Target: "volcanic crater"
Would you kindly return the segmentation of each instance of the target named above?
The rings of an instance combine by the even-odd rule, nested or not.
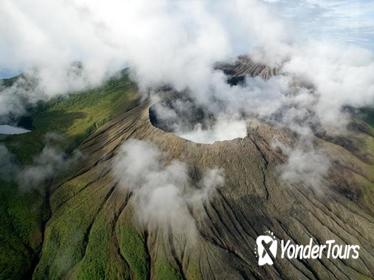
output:
[[[288,185],[279,178],[278,167],[287,161],[287,157],[270,144],[275,139],[292,145],[295,136],[284,130],[259,121],[249,127],[245,137],[228,141],[221,141],[206,145],[188,141],[173,134],[174,124],[161,121],[150,101],[139,99],[132,108],[91,135],[81,144],[80,149],[86,158],[75,175],[55,187],[51,195],[51,218],[47,224],[41,257],[35,272],[35,277],[52,276],[59,279],[68,276],[79,277],[86,265],[98,256],[108,258],[107,267],[102,270],[112,270],[119,278],[160,279],[166,270],[179,279],[368,279],[374,277],[374,192],[366,187],[368,182],[374,182],[373,166],[340,144],[317,137],[318,144],[332,160],[333,166],[324,182],[325,187],[319,190],[299,184]],[[113,161],[123,143],[129,139],[138,139],[154,143],[168,156],[168,160],[177,159],[188,164],[198,173],[210,168],[221,167],[225,172],[225,185],[218,189],[210,201],[204,202],[202,211],[198,214],[191,208],[190,213],[198,230],[198,240],[191,244],[185,236],[175,234],[172,226],[167,229],[139,227],[133,218],[136,207],[131,191],[121,188],[112,173]],[[259,267],[254,251],[256,237],[269,229],[279,238],[306,245],[311,237],[317,245],[332,238],[341,244],[357,244],[361,246],[359,259],[340,260],[323,258],[318,260],[288,259],[276,259],[274,265]],[[240,63],[235,66],[242,71],[236,72],[226,65],[225,71],[233,76],[236,84],[240,73],[258,75],[268,78],[273,72],[266,67]],[[192,127],[199,122],[208,127],[212,118],[197,108],[184,125]],[[352,131],[349,136],[354,142],[370,136],[361,131]],[[60,225],[62,221],[70,226],[61,231]],[[66,248],[61,245],[70,243],[70,247]]]

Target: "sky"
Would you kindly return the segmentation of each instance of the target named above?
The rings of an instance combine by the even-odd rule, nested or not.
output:
[[[322,39],[331,39],[342,42],[358,45],[374,51],[374,1],[362,0],[264,0],[275,13],[289,22],[298,29],[298,32],[303,34],[306,38],[311,37]]]
[[[276,16],[283,19],[285,24],[287,24],[298,33],[299,37],[308,39],[315,38],[347,43],[359,46],[374,51],[374,1],[358,0],[262,0]],[[40,12],[35,12],[25,5],[22,0],[17,0],[13,6],[19,8],[18,11],[14,8],[13,16],[21,16],[18,20],[13,22],[4,16],[0,22],[2,26],[0,29],[0,34],[6,33],[5,29],[15,32],[24,24],[29,24],[29,26],[23,30],[28,30],[28,34],[19,34],[22,38],[12,38],[13,43],[25,44],[29,44],[27,36],[35,36],[35,40],[42,40],[42,34],[38,34],[37,25],[41,24],[43,25],[48,24],[48,14],[44,15]],[[6,41],[0,44],[0,57],[2,61],[0,64],[0,78],[8,78],[21,72],[30,66],[26,63],[20,63],[16,65],[8,61],[14,59],[13,55],[17,55],[11,51]],[[89,55],[86,50],[82,49],[77,42],[77,45],[67,51],[77,60],[84,59]],[[248,51],[248,42],[240,43],[238,41],[234,47],[236,54],[244,53]],[[50,29],[55,30],[57,36],[59,20],[63,19],[63,12],[58,18],[54,15],[56,22],[52,24]],[[0,5],[0,15],[10,11],[10,3]],[[75,4],[77,7],[80,1],[59,1],[67,6]],[[73,39],[80,32],[72,32],[69,39]],[[26,48],[16,48],[17,51],[30,51]],[[58,5],[45,5],[46,11],[50,6],[58,8]],[[76,23],[76,19],[71,14],[72,24]],[[83,16],[88,9],[81,8]],[[118,67],[123,67],[127,64],[123,62]],[[27,17],[27,12],[31,12],[30,17]],[[231,19],[227,19],[228,25]],[[36,3],[34,7],[39,7]],[[30,52],[29,56],[34,56]],[[95,23],[99,26],[101,23]],[[55,38],[58,42],[58,36]],[[24,17],[21,13],[25,13]],[[20,41],[13,41],[16,39]]]

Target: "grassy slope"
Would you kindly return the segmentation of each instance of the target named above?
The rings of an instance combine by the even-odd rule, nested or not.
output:
[[[84,138],[103,124],[128,108],[136,98],[136,88],[129,80],[125,74],[122,78],[110,80],[102,87],[77,94],[72,94],[67,97],[53,99],[46,103],[37,105],[30,113],[33,121],[33,129],[31,133],[20,135],[9,136],[2,141],[17,158],[21,165],[31,163],[33,157],[41,151],[44,145],[45,135],[50,132],[55,132],[63,135],[64,139],[61,143],[62,148],[67,151],[73,150]],[[43,187],[37,191],[20,192],[15,183],[0,181],[0,224],[0,279],[20,279],[27,274],[32,266],[33,258],[40,248],[40,243],[42,238],[41,229],[42,221],[46,219],[48,215],[43,202],[44,198]]]
[[[30,162],[33,156],[42,150],[44,145],[43,140],[46,133],[51,132],[59,133],[66,138],[63,144],[65,148],[70,150],[74,147],[90,133],[106,122],[125,110],[129,106],[135,95],[135,88],[126,77],[121,79],[108,81],[107,84],[100,88],[70,95],[66,97],[57,98],[45,104],[41,104],[34,109],[31,113],[33,121],[33,132],[26,134],[8,137],[5,141],[7,146],[21,161],[26,163]]]
[[[105,207],[98,212],[98,208],[106,194],[105,183],[99,181],[96,187],[91,187],[84,190],[79,199],[73,195],[84,188],[90,180],[90,176],[82,180],[73,180],[69,182],[67,192],[62,192],[67,188],[60,188],[51,198],[51,208],[56,209],[60,203],[69,199],[64,205],[64,209],[70,209],[66,213],[56,212],[48,227],[54,230],[47,230],[45,234],[51,242],[44,244],[46,248],[44,258],[55,264],[49,271],[49,277],[56,278],[73,265],[70,277],[81,279],[101,279],[105,277],[113,278],[117,276],[128,277],[126,270],[122,267],[123,263],[118,261],[118,253],[108,246],[110,242],[111,223],[109,218],[115,209]],[[85,138],[103,124],[128,108],[136,100],[135,87],[125,78],[118,80],[112,80],[101,88],[52,100],[33,109],[31,115],[33,122],[33,128],[32,133],[8,137],[3,141],[11,152],[15,154],[21,164],[30,164],[34,156],[40,152],[44,145],[45,135],[50,132],[56,132],[66,137],[61,145],[64,150],[71,151]],[[0,216],[0,221],[5,225],[0,233],[5,240],[0,243],[0,279],[20,279],[35,265],[32,258],[35,252],[40,250],[42,236],[40,232],[42,221],[48,219],[43,202],[43,192],[24,193],[14,190],[18,187],[12,183],[7,186],[2,182],[3,186],[0,191],[2,201],[6,202],[3,207],[5,215]],[[120,250],[132,273],[137,279],[146,279],[149,272],[149,261],[144,244],[143,236],[125,219],[122,227],[116,228]],[[155,264],[155,276],[159,279],[176,279],[181,277],[178,273],[165,258],[158,258]],[[94,220],[86,252],[82,251],[83,246],[79,243]],[[64,252],[54,249],[55,244],[63,244]],[[33,277],[44,278],[37,270]],[[34,256],[34,260],[38,260],[38,256]]]
[[[110,180],[106,182],[95,181],[88,189],[84,187],[91,182],[94,172],[100,172],[93,168],[88,173],[65,184],[57,190],[52,197],[52,204],[57,209],[60,201],[64,201],[67,197],[71,199],[55,212],[46,232],[47,241],[44,245],[44,252],[39,268],[34,275],[35,279],[42,279],[46,274],[51,279],[57,279],[66,274],[74,279],[128,279],[130,270],[131,276],[136,279],[146,279],[150,273],[154,279],[179,279],[183,278],[166,257],[162,244],[158,243],[154,246],[158,248],[152,258],[152,267],[148,266],[150,260],[145,243],[145,238],[142,233],[137,231],[131,222],[132,212],[131,207],[127,206],[119,217],[119,221],[113,229],[113,212],[117,211],[119,206],[112,197],[102,208],[98,207],[106,200],[104,198],[108,191],[102,187],[110,185]],[[198,265],[190,265],[187,274],[189,279],[199,279]],[[118,243],[119,250],[112,245]],[[371,137],[363,136],[366,140]],[[117,233],[113,236],[113,230]],[[114,236],[117,240],[113,241]],[[58,259],[63,256],[62,260]]]
[[[372,211],[374,214],[374,201],[369,198],[373,197],[374,189],[374,183],[371,182],[362,178],[359,178],[359,182],[362,184],[363,188],[362,187],[363,193],[363,198],[364,202]],[[370,108],[363,108],[359,116],[369,127],[369,131],[371,135],[374,135],[374,109]],[[374,156],[374,137],[365,137],[364,142],[363,140],[364,145],[363,145],[362,149],[367,152]],[[368,170],[369,174],[374,174],[374,165],[371,165]]]
[[[83,191],[81,195],[85,200],[71,199],[66,205],[70,212],[62,213],[57,211],[54,224],[55,231],[46,234],[60,233],[55,238],[56,242],[66,244],[64,254],[53,249],[53,242],[47,246],[49,250],[46,259],[54,259],[61,264],[58,270],[64,270],[65,266],[76,265],[72,275],[79,279],[101,279],[105,277],[112,278],[119,275],[127,277],[126,271],[122,271],[120,263],[117,265],[115,256],[120,253],[126,261],[136,279],[146,279],[150,269],[143,236],[134,228],[125,215],[115,230],[118,240],[120,252],[115,251],[109,247],[112,229],[110,220],[112,208],[108,209],[104,206],[99,212],[97,201],[101,200],[106,194],[100,183],[97,189],[89,188]],[[65,136],[62,146],[66,150],[71,151],[88,135],[103,124],[128,108],[135,96],[135,89],[125,77],[119,80],[112,80],[101,88],[71,95],[67,98],[59,98],[40,105],[31,112],[34,127],[32,133],[5,138],[4,142],[11,151],[16,154],[19,161],[23,164],[31,163],[32,159],[43,147],[44,135],[49,132],[57,132]],[[37,191],[25,193],[15,191],[16,187],[13,183],[0,182],[0,223],[0,279],[19,279],[32,268],[33,252],[40,250],[41,234],[40,230],[41,222],[46,219],[43,203],[43,194]],[[153,276],[158,279],[177,279],[181,277],[160,252],[156,259],[153,268]],[[82,181],[73,181],[69,183],[69,192],[56,197],[56,201],[52,201],[52,207],[82,189],[90,180],[89,176]],[[78,240],[85,239],[78,236],[86,234],[76,229],[88,228],[96,216],[89,238],[89,243],[84,253]],[[374,118],[363,118],[374,128]],[[74,255],[71,265],[63,256]],[[77,240],[68,239],[64,240],[63,236],[69,237],[75,236]],[[374,152],[374,141],[368,145]],[[69,226],[63,221],[69,221]],[[56,271],[51,271],[52,276]]]

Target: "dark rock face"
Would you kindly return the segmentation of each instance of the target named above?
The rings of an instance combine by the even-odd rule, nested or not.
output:
[[[374,279],[374,177],[373,166],[356,157],[343,141],[332,142],[327,139],[318,138],[318,143],[333,161],[330,173],[320,190],[300,185],[287,185],[278,178],[278,166],[286,160],[285,156],[270,145],[274,138],[291,143],[294,136],[285,131],[260,122],[253,127],[245,138],[219,142],[209,145],[193,143],[151,125],[156,121],[149,104],[145,100],[105,126],[85,140],[80,149],[86,157],[77,173],[55,188],[51,196],[52,217],[47,224],[41,259],[34,273],[34,278],[79,278],[84,275],[93,279],[113,278],[118,279],[167,279],[257,279]],[[152,142],[168,155],[168,160],[177,159],[186,163],[194,169],[197,174],[209,168],[219,167],[224,169],[225,185],[217,190],[210,201],[204,202],[201,212],[191,208],[190,213],[198,231],[198,239],[191,244],[185,236],[177,235],[172,227],[165,231],[160,228],[141,228],[134,219],[135,202],[131,193],[120,187],[112,172],[113,160],[124,142],[132,138]],[[254,250],[257,236],[262,234],[269,229],[279,238],[299,244],[307,244],[311,237],[318,245],[333,238],[340,244],[356,244],[361,246],[359,259],[336,260],[324,258],[320,260],[276,259],[273,266],[259,267]],[[244,65],[220,67],[233,78],[249,73],[267,78],[276,71],[262,66],[254,66],[248,60]],[[361,139],[367,139],[368,135],[360,135]]]
[[[236,85],[244,83],[246,76],[254,77],[258,76],[266,80],[271,78],[273,76],[278,74],[278,69],[267,66],[263,64],[255,63],[252,59],[247,56],[239,56],[238,60],[233,64],[221,63],[216,65],[215,69],[222,70],[228,77],[228,83],[231,85]]]
[[[214,122],[214,115],[210,113],[204,107],[196,105],[193,100],[183,95],[179,97],[175,98],[176,92],[173,97],[166,98],[160,102],[152,105],[149,109],[149,115],[150,121],[152,125],[161,129],[167,132],[174,132],[180,129],[188,131],[192,130],[196,124],[201,124],[203,128],[208,127]],[[165,109],[172,113],[171,114],[165,113]]]

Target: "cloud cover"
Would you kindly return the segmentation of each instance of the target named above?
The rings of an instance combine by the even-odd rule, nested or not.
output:
[[[285,72],[301,77],[315,84],[319,97],[315,110],[322,121],[331,124],[340,119],[339,112],[343,105],[361,106],[373,102],[373,57],[371,53],[356,47],[337,46],[327,42],[318,42],[310,38],[301,42],[293,30],[297,30],[272,12],[268,5],[259,0],[211,1],[173,1],[169,0],[109,1],[66,0],[52,3],[46,0],[29,1],[25,0],[4,0],[0,5],[1,25],[0,59],[3,68],[15,71],[22,70],[37,76],[37,88],[21,96],[32,101],[99,84],[108,74],[125,66],[130,66],[135,78],[143,89],[169,83],[178,91],[188,88],[199,101],[209,103],[214,96],[234,105],[245,100],[245,107],[255,107],[250,100],[253,94],[253,87],[248,88],[244,98],[233,98],[234,90],[224,85],[224,77],[211,68],[215,62],[233,58],[240,53],[250,53],[254,57],[268,64],[282,66]],[[10,110],[17,111],[22,105],[10,94],[2,93],[2,104],[16,104],[3,107],[2,114]],[[73,63],[78,61],[82,62],[83,70],[77,70]],[[21,92],[18,87],[11,92]]]
[[[195,222],[189,211],[189,207],[195,206],[195,209],[202,206],[202,203],[208,202],[217,187],[223,186],[224,178],[222,170],[218,169],[207,169],[197,182],[189,176],[188,166],[183,162],[176,160],[169,162],[165,162],[167,155],[161,152],[154,144],[144,141],[134,139],[130,139],[121,146],[120,150],[115,159],[113,166],[114,177],[119,181],[120,187],[132,193],[134,198],[134,204],[137,222],[146,229],[156,229],[167,230],[171,227],[173,233],[189,237],[193,241],[196,237],[197,232]]]
[[[38,189],[42,188],[49,179],[53,178],[70,169],[77,163],[77,161],[81,156],[80,152],[77,150],[71,155],[69,156],[62,151],[58,147],[48,144],[46,144],[41,153],[35,156],[32,163],[21,168],[20,168],[18,173],[16,177],[16,181],[21,188],[26,191],[32,189]]]
[[[291,129],[301,135],[313,137],[310,128],[317,123],[329,131],[336,130],[342,132],[350,119],[342,109],[346,106],[358,107],[374,104],[374,58],[372,52],[353,45],[345,45],[333,39],[316,37],[314,32],[300,33],[301,20],[289,21],[277,16],[269,4],[259,0],[205,1],[144,0],[134,1],[65,0],[59,1],[36,0],[32,2],[25,0],[5,0],[0,3],[0,54],[1,68],[13,71],[23,71],[34,78],[35,86],[27,87],[21,82],[0,92],[0,114],[5,116],[8,112],[23,114],[25,104],[47,99],[56,95],[100,84],[108,75],[125,66],[129,66],[142,91],[169,83],[177,91],[186,91],[194,101],[203,106],[224,123],[215,126],[229,128],[225,121],[241,122],[240,114],[250,115]],[[266,81],[256,78],[248,78],[245,87],[230,87],[222,73],[212,68],[217,61],[232,60],[240,53],[250,53],[255,60],[280,68],[282,75]],[[204,142],[212,134],[221,139],[213,127],[211,131],[203,132],[197,127],[192,136],[201,135]],[[326,11],[326,5],[320,1],[305,0],[299,3]],[[237,136],[245,135],[244,126],[236,130]],[[338,19],[339,11],[337,7],[332,15]],[[370,5],[364,5],[366,11],[374,8]],[[232,131],[220,131],[225,135]],[[285,1],[269,1],[280,3]]]
[[[17,182],[17,183],[21,190],[26,191],[34,189],[40,189],[44,188],[47,181],[58,176],[71,169],[77,163],[78,159],[82,159],[82,155],[79,150],[75,150],[70,154],[65,154],[59,146],[59,142],[63,139],[59,135],[52,133],[48,133],[44,140],[45,144],[41,152],[34,156],[31,163],[22,166],[14,154],[8,150],[8,149],[4,144],[0,144],[0,180],[11,181]]]

